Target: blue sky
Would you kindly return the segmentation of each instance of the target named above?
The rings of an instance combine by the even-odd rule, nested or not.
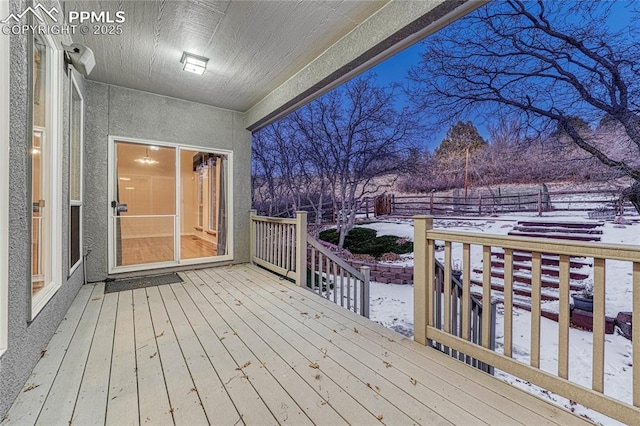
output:
[[[409,70],[413,65],[417,65],[420,61],[423,48],[422,43],[418,42],[393,56],[371,69],[368,73],[376,73],[378,82],[382,85],[404,84]],[[630,13],[633,9],[640,8],[640,2],[632,0],[607,0],[612,2],[612,9],[607,26],[614,29],[632,28],[633,24],[632,20],[633,14]],[[447,129],[442,129],[441,133],[436,134],[425,138],[424,142],[426,147],[433,149],[438,146],[444,137]],[[409,104],[402,91],[398,89],[397,94],[397,107],[401,108],[405,105]],[[485,125],[480,124],[481,119],[476,119],[474,123],[483,137],[488,138],[488,133]]]

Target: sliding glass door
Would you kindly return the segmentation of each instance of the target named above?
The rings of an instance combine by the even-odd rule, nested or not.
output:
[[[110,271],[117,272],[211,261],[228,254],[227,206],[228,202],[228,155],[175,146],[167,146],[116,140],[114,144],[114,177],[111,207],[111,244]]]

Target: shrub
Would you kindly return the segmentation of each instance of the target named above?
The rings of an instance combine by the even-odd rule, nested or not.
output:
[[[413,252],[413,243],[399,237],[387,235],[378,237],[376,231],[372,229],[360,227],[355,227],[345,236],[344,248],[355,254],[369,254],[377,259],[385,253],[392,253],[401,254]],[[337,244],[339,240],[339,234],[334,228],[320,233],[320,239],[333,244]]]

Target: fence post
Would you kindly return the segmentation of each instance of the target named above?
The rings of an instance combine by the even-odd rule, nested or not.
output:
[[[542,216],[542,189],[539,189],[538,192],[538,201],[537,205],[538,215],[539,217]]]
[[[430,194],[430,215],[433,215],[434,209],[434,195],[432,191]]]
[[[306,287],[307,283],[307,215],[307,211],[296,211],[296,269],[295,274],[296,284],[301,287]]]
[[[482,214],[482,194],[479,194],[479,202],[478,200],[479,212],[478,210],[480,217]]]
[[[253,208],[250,212],[250,260],[253,264],[255,258],[256,250],[256,237],[257,239],[256,230],[256,226],[253,218],[257,215],[257,210]]]
[[[359,269],[364,277],[364,281],[362,283],[362,288],[360,301],[361,305],[360,310],[360,314],[365,317],[369,319],[370,302],[370,266],[363,266]]]
[[[422,345],[426,345],[426,327],[431,314],[431,296],[428,292],[427,287],[427,277],[434,272],[432,271],[433,265],[429,265],[427,257],[427,231],[433,228],[433,216],[417,215],[414,218],[414,340]]]

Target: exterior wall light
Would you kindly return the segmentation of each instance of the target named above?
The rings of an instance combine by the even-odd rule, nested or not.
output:
[[[184,51],[181,61],[180,61],[183,65],[183,70],[194,73],[200,75],[204,74],[209,59],[204,57],[185,52]]]

